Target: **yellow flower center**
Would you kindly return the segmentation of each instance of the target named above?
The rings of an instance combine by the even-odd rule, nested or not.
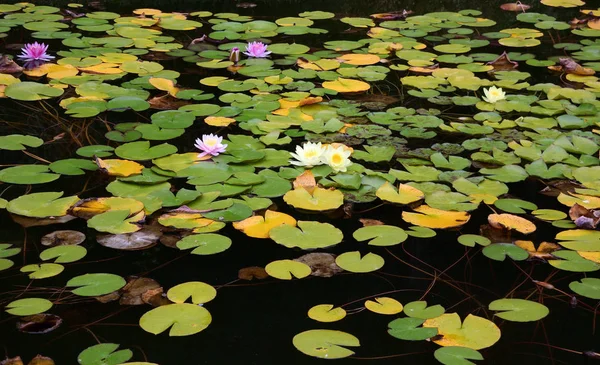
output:
[[[341,156],[338,154],[333,154],[331,158],[332,163],[335,164],[340,164],[343,160],[342,156]]]
[[[213,139],[209,139],[209,140],[205,142],[205,146],[206,145],[210,147],[212,147],[216,145],[217,144],[217,140]]]
[[[305,154],[306,157],[309,158],[315,157],[317,155],[317,151],[313,150],[309,150],[311,151],[307,151]]]
[[[500,96],[500,94],[497,90],[493,90],[489,93],[493,96]]]

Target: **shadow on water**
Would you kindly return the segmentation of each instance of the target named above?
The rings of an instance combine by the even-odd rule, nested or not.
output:
[[[0,317],[0,343],[7,356],[19,355],[28,360],[39,353],[52,357],[58,364],[73,365],[78,353],[98,341],[117,343],[134,351],[136,359],[167,365],[199,364],[216,365],[226,364],[287,365],[316,364],[324,361],[302,355],[292,345],[291,338],[301,331],[318,328],[346,331],[360,338],[361,346],[356,356],[336,361],[341,364],[437,364],[431,353],[438,347],[426,342],[399,341],[385,333],[391,317],[364,311],[352,314],[342,321],[330,324],[318,324],[306,316],[307,310],[315,304],[331,303],[349,310],[362,307],[363,301],[385,292],[404,303],[424,298],[431,304],[441,304],[449,311],[492,318],[486,307],[489,303],[510,293],[542,302],[550,308],[552,315],[542,322],[522,323],[496,321],[502,330],[502,341],[483,352],[486,364],[587,364],[585,357],[549,345],[582,351],[595,349],[600,338],[593,333],[592,307],[570,308],[569,297],[556,292],[539,290],[530,280],[549,281],[553,271],[548,265],[525,262],[496,262],[484,257],[478,248],[470,249],[456,245],[456,231],[442,232],[430,239],[409,239],[401,246],[368,248],[386,258],[386,267],[374,273],[361,275],[346,273],[329,278],[311,278],[289,282],[272,280],[250,281],[237,280],[237,270],[251,266],[263,266],[274,260],[300,257],[304,252],[284,248],[270,241],[250,238],[229,227],[222,233],[234,241],[232,248],[217,256],[198,257],[159,245],[145,251],[119,252],[94,244],[95,231],[88,228],[82,220],[62,225],[60,229],[74,229],[86,233],[89,253],[84,261],[68,265],[64,275],[71,277],[90,272],[109,272],[123,276],[148,275],[167,288],[186,281],[204,281],[218,288],[218,298],[206,305],[214,317],[211,326],[199,334],[183,338],[149,335],[137,326],[138,318],[148,310],[147,306],[124,307],[115,302],[105,304],[73,297],[58,291],[64,286],[64,276],[45,279],[42,290],[56,291],[52,298],[64,322],[62,327],[47,335],[25,335],[14,330],[15,321],[2,313]],[[499,11],[498,6],[504,1],[424,0],[401,1],[371,0],[292,1],[282,0],[253,1],[258,6],[248,9],[237,8],[233,1],[182,1],[131,0],[98,2],[98,9],[122,13],[141,7],[175,11],[209,10],[213,12],[237,12],[259,18],[273,19],[309,10],[331,11],[343,16],[364,16],[371,13],[407,9],[419,14],[435,11],[455,11],[467,8],[479,9],[505,27],[515,26],[514,14]],[[11,131],[38,135],[47,140],[62,132],[68,133],[65,138],[40,149],[40,156],[66,158],[77,146],[69,133],[89,142],[102,142],[104,131],[101,123],[75,126],[68,132],[57,126],[61,121],[41,112],[51,104],[16,105],[1,99],[0,118],[13,122]],[[1,210],[0,241],[20,245],[25,240],[33,247],[24,258],[30,263],[37,259],[40,237],[57,229],[52,226],[28,228],[26,233]],[[97,177],[86,182],[76,177],[63,177],[59,182],[44,186],[70,194],[82,193],[86,196],[103,196],[106,182]],[[3,307],[7,291],[22,290],[31,283],[16,268],[0,273],[0,303]],[[353,231],[360,227],[358,220],[332,220],[344,232],[345,242],[327,251],[335,254],[357,249],[366,254],[366,248],[351,239]],[[534,203],[546,198],[535,193],[544,186],[534,180],[514,187],[523,196]],[[367,216],[400,226],[399,208],[387,206]],[[460,229],[462,233],[478,233],[488,214],[477,211],[470,222]],[[172,142],[187,152],[202,130],[198,128]],[[1,151],[0,161],[21,162],[26,157],[19,152]],[[552,240],[556,231],[538,231],[530,238],[533,242]],[[552,284],[564,287],[574,278],[569,273],[551,277]],[[38,4],[64,6],[68,1],[34,1]],[[544,14],[557,15],[565,10],[543,7]],[[5,196],[24,194],[25,189],[11,188]],[[132,114],[124,113],[118,118],[137,118]],[[537,1],[532,11],[543,10]],[[295,218],[311,217],[295,212]],[[361,212],[355,212],[353,218],[361,218]],[[282,206],[284,213],[292,210]]]

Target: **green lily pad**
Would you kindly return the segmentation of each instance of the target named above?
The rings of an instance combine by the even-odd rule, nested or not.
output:
[[[509,321],[520,322],[528,322],[540,320],[549,314],[549,310],[545,305],[535,302],[527,300],[510,298],[506,298],[493,301],[489,305],[489,309],[493,311],[502,311],[499,313],[495,313],[496,316]]]
[[[440,305],[427,306],[427,301],[415,301],[409,303],[404,306],[404,312],[410,317],[421,319],[426,319],[435,318],[441,316],[445,311],[444,307]]]
[[[182,303],[161,306],[153,309],[145,313],[140,319],[139,324],[146,331],[153,334],[159,334],[170,328],[169,336],[186,336],[195,334],[200,332],[207,328],[212,321],[212,317],[210,313],[206,308],[194,304]]]
[[[583,278],[578,281],[574,281],[569,284],[569,288],[574,292],[585,297],[598,300],[600,297],[600,279],[596,278]]]
[[[55,276],[59,274],[64,270],[64,266],[58,264],[46,263],[41,264],[32,264],[24,266],[19,270],[22,272],[31,273],[28,275],[30,279],[42,279],[51,277]]]
[[[72,290],[73,293],[80,296],[99,296],[107,294],[120,289],[126,285],[126,281],[120,276],[106,273],[91,273],[74,277],[66,283],[66,287],[79,287]]]
[[[116,365],[125,363],[133,357],[133,353],[130,349],[117,350],[120,345],[112,343],[102,343],[91,346],[80,352],[77,358],[79,365]]]
[[[58,217],[66,215],[69,208],[76,203],[80,199],[76,196],[62,197],[63,193],[61,192],[47,192],[43,193],[36,193],[23,195],[9,202],[7,206],[7,210],[12,213],[29,217],[34,217],[41,218],[53,216]]]
[[[222,235],[210,233],[204,234],[197,234],[184,237],[183,239],[177,242],[177,246],[180,250],[184,250],[194,248],[191,253],[199,255],[210,255],[219,253],[228,249],[232,243],[231,239]]]
[[[43,140],[37,137],[26,135],[15,134],[11,135],[0,136],[0,149],[16,151],[19,150],[24,150],[28,147],[38,147],[43,144]]]
[[[87,254],[87,250],[84,247],[76,245],[61,245],[45,249],[40,255],[40,259],[44,261],[55,259],[53,263],[68,263],[77,261],[83,258]]]
[[[289,248],[296,247],[303,249],[312,249],[328,247],[335,245],[342,241],[343,237],[342,231],[328,223],[324,223],[308,221],[297,221],[298,228],[288,225],[282,225],[272,228],[269,232],[269,236],[277,243]]]
[[[11,167],[0,170],[0,181],[15,184],[41,184],[50,182],[58,179],[61,175],[50,173],[48,166],[42,165],[21,165],[19,166]]]
[[[45,312],[50,309],[53,305],[53,303],[46,299],[38,298],[25,298],[23,299],[19,299],[11,302],[6,305],[6,312],[13,315],[20,316],[28,316],[37,314]]]
[[[319,330],[309,330],[295,335],[292,341],[294,346],[303,353],[310,356],[327,359],[335,359],[344,358],[353,355],[353,351],[345,347],[356,347],[360,346],[359,339],[348,333],[340,331],[321,329]]]
[[[177,147],[166,143],[151,147],[149,141],[139,141],[137,142],[132,142],[124,144],[116,148],[115,152],[119,157],[130,160],[143,161],[155,159],[167,156],[177,152]]]
[[[265,266],[265,271],[271,276],[277,278],[281,280],[290,280],[294,277],[301,279],[310,275],[312,271],[310,267],[304,263],[298,261],[290,260],[278,260],[270,263]]]
[[[476,350],[471,348],[466,347],[454,346],[446,346],[438,349],[434,352],[434,356],[436,360],[445,365],[474,365],[476,364],[468,360],[484,360],[483,356]]]
[[[438,334],[437,328],[428,328],[420,327],[425,321],[425,319],[413,318],[408,317],[406,318],[399,318],[392,321],[388,324],[388,333],[394,337],[402,340],[419,341],[428,339]]]
[[[167,293],[168,299],[175,303],[185,303],[188,298],[191,298],[192,304],[201,304],[206,303],[212,300],[216,297],[217,293],[216,289],[210,285],[202,282],[186,282],[171,288]]]
[[[516,261],[521,261],[527,259],[529,256],[527,252],[523,249],[513,244],[507,243],[496,243],[484,247],[483,252],[484,255],[489,258],[498,261],[504,261],[507,256]]]
[[[363,241],[370,240],[367,244],[374,246],[390,246],[399,244],[405,241],[408,237],[405,231],[401,228],[393,226],[383,225],[374,225],[360,228],[353,233],[353,237],[358,241]]]
[[[336,257],[336,264],[342,268],[347,271],[358,273],[363,273],[375,271],[383,267],[384,263],[384,259],[380,256],[376,254],[372,253],[368,253],[361,257],[360,251],[354,251],[350,252],[347,252]]]

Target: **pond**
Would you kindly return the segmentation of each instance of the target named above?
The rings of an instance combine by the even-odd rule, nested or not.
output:
[[[0,339],[6,359],[0,365],[310,364],[333,360],[342,364],[510,364],[587,364],[598,358],[596,325],[600,287],[600,234],[596,229],[600,216],[600,80],[600,8],[580,0],[545,0],[503,5],[503,1],[267,1],[145,1],[98,1],[81,4],[59,1],[0,4]]]

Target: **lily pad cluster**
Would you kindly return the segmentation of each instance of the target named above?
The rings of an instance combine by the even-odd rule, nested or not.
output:
[[[39,41],[51,42],[56,59],[19,72],[0,73],[0,98],[41,108],[54,102],[59,116],[71,124],[98,123],[103,139],[82,141],[65,159],[54,158],[45,147],[57,141],[16,131],[0,136],[0,150],[27,162],[1,166],[0,182],[12,188],[3,190],[0,207],[23,227],[80,221],[97,234],[95,243],[76,231],[59,231],[43,239],[38,261],[21,265],[18,270],[34,282],[64,274],[65,267],[83,259],[94,245],[128,251],[144,250],[159,244],[198,256],[217,255],[240,243],[231,239],[232,228],[254,238],[295,250],[324,250],[347,241],[357,241],[361,249],[348,249],[327,261],[335,272],[372,273],[396,262],[387,253],[409,241],[425,244],[441,230],[451,230],[457,249],[481,254],[494,261],[536,261],[567,272],[593,272],[600,269],[600,235],[596,228],[600,218],[600,127],[599,36],[600,11],[581,9],[588,18],[576,26],[548,15],[523,11],[514,14],[515,27],[503,28],[477,10],[335,18],[335,14],[316,10],[270,20],[232,13],[167,13],[157,9],[138,9],[128,16],[99,10],[73,15],[56,7],[21,3],[0,5],[0,31],[26,34]],[[154,306],[140,317],[139,326],[148,333],[187,337],[207,329],[213,318],[205,305],[217,296],[216,287],[200,281],[182,282],[163,293],[159,283],[102,272],[93,272],[64,279],[64,289],[76,296]],[[430,341],[441,346],[433,356],[444,365],[484,359],[478,351],[496,344],[502,334],[494,319],[466,313],[445,313],[444,307],[417,300],[401,304],[400,298],[373,295],[360,309],[383,315],[407,314],[388,323],[388,334],[403,341]],[[328,359],[352,356],[360,338],[342,331],[317,329],[300,332],[291,342],[304,354]],[[531,299],[510,297],[488,302],[494,317],[513,322],[538,321],[550,314],[546,306]],[[296,280],[318,275],[313,264],[286,258],[262,263],[264,275],[281,280]],[[306,142],[349,154],[341,170],[334,164],[293,163],[291,153]],[[116,344],[104,343],[83,350],[78,360],[81,365],[126,363],[133,355]],[[3,310],[14,316],[38,315],[54,309],[54,298],[28,296],[10,301]],[[188,136],[206,132],[224,136],[225,151],[217,155],[198,154]],[[563,288],[585,298],[600,299],[600,285],[597,278],[581,276]],[[345,318],[348,308],[321,303],[308,310],[308,317],[320,322],[334,322]],[[22,249],[14,244],[0,243],[0,272],[15,267]],[[264,42],[270,54],[238,60],[231,56],[251,42]],[[355,39],[338,40],[327,31],[328,24],[341,22],[352,30]],[[75,176],[98,182],[94,189],[57,189]],[[522,184],[537,184],[544,199],[523,198]],[[344,232],[338,218],[367,218],[352,232]],[[577,7],[580,1],[542,0],[548,6]],[[538,242],[535,231],[552,230],[555,242]],[[395,212],[393,217],[368,218],[383,205]],[[544,58],[533,53],[544,44],[556,52]],[[320,35],[328,40],[316,45],[303,35]],[[555,34],[570,42],[548,44]],[[480,223],[486,227],[475,234],[466,232]],[[176,70],[167,69],[172,63],[186,65]],[[536,82],[541,72],[549,82]]]

